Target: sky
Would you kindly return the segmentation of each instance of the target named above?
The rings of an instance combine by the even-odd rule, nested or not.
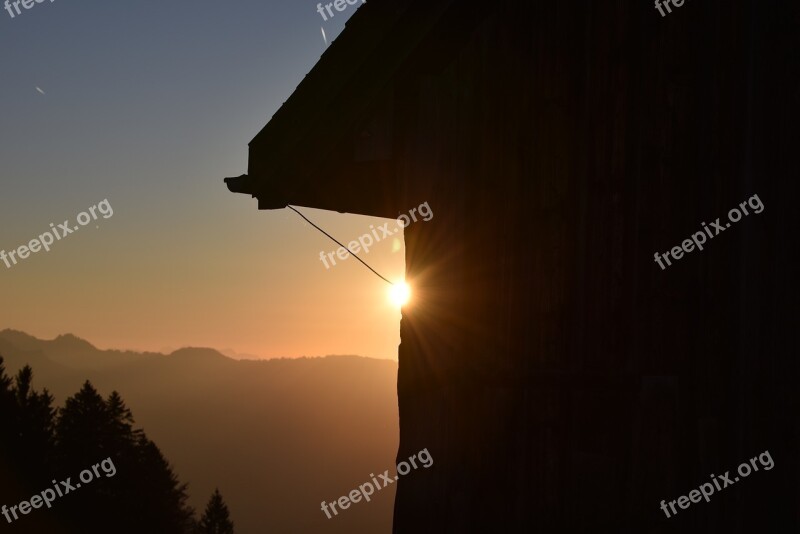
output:
[[[167,351],[186,346],[212,347],[245,357],[290,357],[346,354],[397,359],[400,312],[386,297],[389,286],[352,258],[326,269],[319,256],[338,247],[289,210],[257,211],[255,198],[228,192],[222,178],[247,173],[247,146],[315,64],[326,48],[321,29],[333,41],[360,3],[324,21],[311,0],[132,2],[56,0],[36,4],[12,18],[4,8],[0,13],[1,76],[0,97],[0,251],[12,251],[68,220],[72,233],[9,267],[0,261],[0,328],[18,329],[44,339],[71,332],[102,348]],[[387,220],[308,209],[302,213],[347,244]],[[401,231],[396,239],[384,239],[361,257],[389,280],[403,279],[404,249]],[[106,208],[84,226],[76,224],[77,215],[105,201]]]

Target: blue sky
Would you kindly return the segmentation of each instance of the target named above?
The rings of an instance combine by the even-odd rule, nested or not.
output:
[[[102,346],[155,350],[191,345],[208,345],[261,356],[291,356],[345,353],[396,358],[399,312],[384,303],[385,285],[354,262],[327,271],[318,260],[319,252],[333,246],[291,212],[257,212],[254,199],[226,192],[221,178],[246,172],[247,144],[268,121],[325,51],[321,26],[331,41],[360,3],[324,22],[311,1],[159,2],[44,1],[12,19],[5,10],[0,11],[0,44],[2,55],[0,150],[2,190],[0,197],[0,249],[10,250],[36,237],[53,222],[58,223],[107,198],[116,212],[113,217],[9,269],[0,263],[0,291],[12,305],[0,310],[0,327],[18,328],[45,338],[70,331]],[[377,219],[308,210],[308,215],[343,240],[356,239]],[[403,275],[403,250],[384,242],[365,258],[394,280]]]

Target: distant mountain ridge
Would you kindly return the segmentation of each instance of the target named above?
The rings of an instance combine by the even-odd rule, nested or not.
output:
[[[99,349],[87,341],[71,334],[62,334],[51,340],[42,340],[21,331],[7,329],[0,331],[0,349],[7,347],[13,347],[27,352],[43,354],[53,362],[73,368],[101,368],[127,364],[145,358],[159,356],[157,353],[110,350],[103,350]]]
[[[394,488],[387,488],[367,506],[356,507],[330,522],[319,509],[320,500],[340,497],[368,473],[393,467],[398,439],[398,420],[396,390],[397,365],[395,361],[349,356],[259,360],[235,360],[211,348],[181,348],[169,354],[99,349],[87,341],[67,333],[50,340],[42,340],[17,330],[0,330],[0,352],[10,376],[27,363],[33,367],[35,389],[47,388],[60,404],[89,378],[103,396],[116,389],[125,399],[137,420],[173,464],[181,480],[189,483],[190,504],[200,509],[217,484],[225,495],[239,534],[259,534],[264,531],[307,533],[391,532]]]
[[[107,358],[107,362],[100,362],[108,365],[126,363],[140,359],[164,357],[174,357],[181,358],[192,357],[234,361],[264,361],[292,359],[350,357],[370,359],[375,359],[354,355],[330,355],[295,358],[276,358],[260,359],[254,355],[244,355],[236,353],[236,358],[225,353],[234,353],[229,348],[224,352],[213,348],[203,347],[183,347],[168,353],[146,351],[142,352],[114,349],[99,349],[88,341],[69,333],[59,335],[51,340],[40,339],[21,331],[10,329],[0,330],[0,349],[4,341],[10,347],[29,352],[47,354],[55,361],[80,367],[96,362],[93,357],[103,355]],[[69,357],[76,358],[69,362]]]

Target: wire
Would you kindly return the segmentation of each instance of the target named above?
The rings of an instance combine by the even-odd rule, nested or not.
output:
[[[346,246],[337,240],[318,226],[311,221],[299,211],[292,206],[287,204],[287,207],[295,212],[311,225],[333,241],[348,251],[354,257],[376,275],[394,287],[395,284],[380,274],[360,258],[354,253]]]

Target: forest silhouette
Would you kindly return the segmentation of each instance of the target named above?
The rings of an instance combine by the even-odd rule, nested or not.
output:
[[[4,357],[7,373],[12,376],[29,364],[34,369],[36,389],[47,387],[59,407],[88,381],[105,397],[112,391],[119,391],[136,416],[136,424],[156,443],[182,481],[190,485],[188,504],[201,514],[217,486],[224,495],[238,534],[261,534],[265,532],[348,534],[359,531],[390,532],[395,488],[387,488],[367,506],[348,510],[348,514],[329,521],[318,505],[323,498],[352,487],[361,475],[393,466],[398,442],[397,362],[350,355],[252,361],[234,360],[210,348],[183,348],[168,354],[98,349],[86,340],[68,334],[44,341],[19,331],[0,330],[0,354]],[[84,469],[104,459],[104,455],[79,468]]]
[[[114,391],[105,400],[88,380],[77,393],[67,399],[61,408],[53,407],[54,399],[46,388],[39,392],[33,388],[33,369],[26,365],[12,378],[6,374],[3,357],[0,356],[0,500],[0,505],[13,506],[55,486],[53,482],[70,479],[75,485],[80,472],[108,458],[112,461],[116,471],[113,475],[101,471],[99,476],[53,501],[52,506],[33,509],[12,523],[9,531],[31,533],[135,533],[150,532],[184,534],[218,533],[233,534],[233,526],[226,506],[218,489],[212,496],[202,518],[196,520],[194,511],[187,503],[187,485],[182,484],[155,443],[147,437],[143,429],[135,428],[133,415],[118,392]]]

